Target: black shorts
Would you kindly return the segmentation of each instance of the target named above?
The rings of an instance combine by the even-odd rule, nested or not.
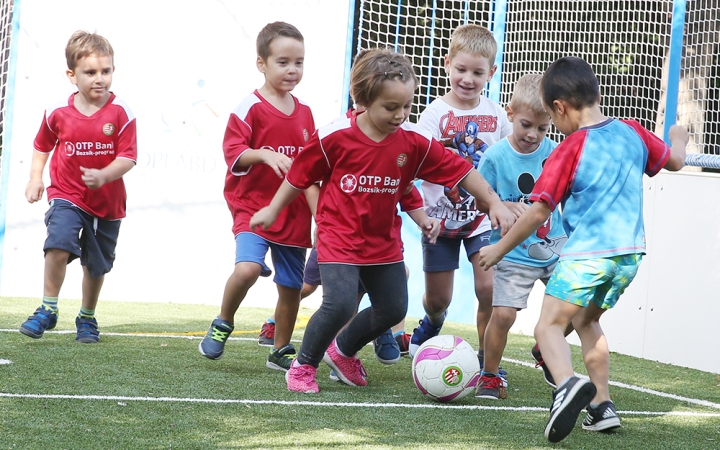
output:
[[[68,263],[79,257],[82,265],[86,267],[93,278],[99,278],[112,269],[121,220],[105,220],[96,218],[69,202],[61,199],[55,199],[50,202],[50,207],[46,213],[45,222],[47,229],[47,238],[43,248],[46,253],[50,249],[57,249],[66,251],[70,253]]]

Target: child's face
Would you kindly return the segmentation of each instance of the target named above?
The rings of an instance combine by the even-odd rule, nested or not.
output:
[[[491,79],[496,67],[490,62],[488,58],[473,55],[466,52],[459,52],[451,59],[445,57],[445,69],[448,76],[451,88],[451,93],[459,103],[470,108],[477,106],[480,97],[483,93],[487,83]]]
[[[537,114],[529,108],[525,106],[521,106],[514,110],[509,106],[506,107],[509,119],[512,123],[513,130],[511,136],[511,143],[518,152],[526,154],[532,153],[537,150],[548,131],[551,123],[550,117],[547,113]]]
[[[279,93],[286,93],[292,91],[301,80],[303,75],[304,56],[305,52],[303,43],[293,38],[281,36],[273,40],[270,44],[270,55],[265,61],[258,56],[257,63],[258,70],[265,75],[265,86],[270,88]]]
[[[378,96],[371,104],[366,107],[366,111],[357,117],[368,127],[360,127],[371,138],[379,141],[388,135],[397,131],[407,118],[409,117],[416,87],[414,80],[403,81],[395,79],[389,79],[383,82],[382,90]]]
[[[67,70],[66,73],[72,84],[76,85],[80,94],[87,103],[91,104],[100,105],[104,104],[109,96],[109,92],[112,82],[112,75],[114,71],[113,60],[111,56],[102,56],[90,55],[79,60],[74,70]]]

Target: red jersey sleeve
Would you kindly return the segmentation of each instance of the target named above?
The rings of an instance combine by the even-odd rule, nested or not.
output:
[[[407,192],[401,197],[399,202],[401,211],[405,212],[409,212],[418,210],[424,208],[423,199],[419,191],[415,185],[411,184],[409,187],[409,191]]]
[[[133,161],[137,161],[137,139],[136,120],[133,118],[128,120],[127,124],[125,126],[120,132],[118,136],[118,157],[129,159]]]
[[[427,146],[427,151],[418,168],[415,178],[419,178],[433,183],[451,188],[456,186],[470,171],[475,170],[472,164],[462,158],[457,157],[457,155],[433,138],[431,138]],[[426,139],[423,135],[416,135],[418,139]]]
[[[250,166],[244,167],[242,171],[237,172],[233,170],[236,163],[244,151],[248,149],[250,140],[252,135],[252,131],[250,125],[242,120],[237,114],[231,113],[225,132],[223,143],[223,148],[225,160],[231,172],[237,175],[245,174]]]
[[[289,184],[297,189],[303,190],[308,188],[315,183],[322,180],[330,168],[327,157],[323,149],[322,143],[316,130],[301,152],[296,156],[285,178]]]
[[[49,126],[47,118],[47,112],[46,110],[41,125],[34,142],[34,147],[38,152],[47,153],[53,151],[58,141],[58,136]]]
[[[572,187],[577,171],[578,164],[586,141],[587,131],[577,131],[566,138],[551,154],[548,158],[529,198],[530,202],[539,201],[544,201],[553,212]]]
[[[667,144],[655,135],[643,127],[641,124],[634,120],[622,120],[622,122],[632,127],[644,143],[648,151],[648,156],[645,169],[645,173],[650,176],[655,176],[665,165],[671,156],[670,148]]]

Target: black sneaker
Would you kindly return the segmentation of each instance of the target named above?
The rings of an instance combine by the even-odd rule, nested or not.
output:
[[[582,424],[582,429],[593,431],[609,431],[617,428],[621,426],[619,417],[617,415],[614,405],[611,400],[600,403],[597,408],[587,407],[587,415]]]
[[[297,354],[295,347],[291,344],[288,344],[280,348],[271,350],[266,363],[266,367],[270,369],[277,370],[288,371],[294,359],[296,358]]]
[[[573,376],[553,394],[553,402],[550,412],[550,418],[545,429],[545,437],[551,442],[555,443],[560,441],[570,434],[576,423],[578,417],[583,408],[585,408],[596,394],[596,387],[591,381]]]
[[[531,349],[531,354],[533,358],[536,363],[535,368],[539,367],[542,369],[544,378],[547,384],[556,389],[557,387],[554,381],[554,379],[550,371],[547,366],[544,362],[542,355],[537,344]]]

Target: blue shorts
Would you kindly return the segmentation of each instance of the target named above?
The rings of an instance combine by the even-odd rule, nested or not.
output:
[[[560,260],[557,265],[546,286],[545,294],[579,306],[586,307],[592,301],[599,307],[603,309],[610,309],[616,304],[620,296],[630,284],[636,275],[642,259],[642,254],[630,254],[605,258],[582,260]]]
[[[442,272],[455,270],[459,268],[459,261],[460,245],[462,241],[465,248],[468,260],[483,247],[490,244],[490,237],[491,231],[487,231],[476,236],[462,239],[456,238],[448,238],[438,237],[436,244],[429,244],[427,237],[423,235],[422,239],[423,253],[423,270],[426,272]]]
[[[115,252],[121,220],[105,220],[94,217],[68,201],[60,199],[53,199],[45,216],[45,222],[47,229],[47,237],[43,248],[45,252],[51,249],[59,249],[70,253],[68,263],[79,257],[82,265],[86,267],[92,278],[98,279],[112,269],[115,257]]]
[[[318,286],[322,284],[321,280],[320,271],[317,259],[317,250],[313,247],[310,253],[307,261],[305,266],[304,279],[303,278],[304,283],[310,285],[314,286]],[[361,281],[358,281],[358,293],[365,293],[366,291]]]
[[[236,243],[236,256],[235,263],[246,262],[253,262],[258,264],[262,267],[261,276],[267,277],[271,275],[272,271],[265,263],[265,257],[269,248],[276,273],[273,280],[276,284],[298,290],[302,289],[306,252],[306,248],[293,247],[272,243],[253,233],[244,232],[239,234],[235,237]]]

